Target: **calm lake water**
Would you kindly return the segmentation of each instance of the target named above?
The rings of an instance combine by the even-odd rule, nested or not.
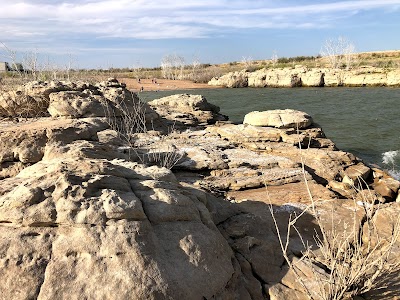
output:
[[[139,95],[143,100],[148,101],[166,96],[180,93],[199,94],[205,96],[208,101],[220,107],[222,114],[228,115],[230,120],[241,123],[245,114],[251,111],[258,110],[285,109],[289,108],[304,111],[311,115],[316,123],[321,126],[328,138],[332,139],[340,149],[351,152],[368,163],[376,164],[390,171],[395,177],[400,178],[400,88],[282,88],[276,89],[268,88],[216,89],[189,90],[150,92],[144,92]]]

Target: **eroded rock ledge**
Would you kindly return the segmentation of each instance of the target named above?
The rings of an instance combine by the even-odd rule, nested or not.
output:
[[[3,119],[0,128],[0,294],[2,299],[292,299],[305,299],[305,295],[284,262],[269,209],[270,202],[280,225],[284,229],[289,214],[299,210],[310,201],[304,182],[306,178],[313,197],[322,201],[318,209],[328,224],[332,224],[332,209],[338,227],[354,219],[354,199],[371,203],[384,203],[375,221],[384,234],[390,235],[391,215],[397,215],[400,209],[398,198],[400,183],[379,170],[372,169],[349,153],[338,150],[306,113],[294,111],[272,111],[254,119],[254,113],[246,117],[246,124],[233,125],[200,95],[178,95],[154,101],[144,108],[149,119],[149,132],[135,134],[135,142],[142,147],[136,151],[161,151],[165,155],[174,153],[176,160],[172,170],[157,166],[157,161],[145,164],[126,151],[126,146],[109,124],[100,105],[111,105],[115,99],[138,100],[114,79],[97,85],[81,84],[83,91],[76,92],[73,84],[59,83],[63,91],[48,90],[54,83],[34,83],[38,97],[45,100],[47,111],[41,110],[44,115],[57,112],[55,117],[18,118],[19,123]],[[314,224],[312,216],[305,214],[297,226],[304,239],[313,241]],[[294,259],[301,256],[302,242],[294,237],[289,247]],[[361,176],[365,183],[358,191],[351,188]],[[358,226],[362,226],[363,211],[357,207]],[[26,101],[38,101],[32,96]]]
[[[231,88],[250,87],[323,87],[329,87],[346,86],[351,87],[374,86],[400,86],[400,71],[395,69],[391,70],[373,67],[365,67],[352,70],[333,69],[325,68],[309,68],[299,65],[292,68],[282,68],[268,69],[264,68],[253,72],[249,72],[245,70],[228,73],[220,77],[213,78],[208,84],[214,86],[222,86]]]

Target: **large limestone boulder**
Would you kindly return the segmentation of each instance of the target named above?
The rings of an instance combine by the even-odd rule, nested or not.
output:
[[[363,73],[357,73],[349,71],[344,71],[343,69],[343,78],[342,82],[343,86],[353,86],[355,87],[364,85],[366,79],[366,75]]]
[[[157,113],[150,108],[148,104],[141,101],[137,95],[126,89],[124,84],[120,83],[115,78],[111,78],[106,81],[100,83],[95,86],[90,85],[82,90],[69,90],[58,92],[49,93],[49,102],[48,111],[52,117],[67,117],[74,118],[97,117],[122,117],[127,116],[131,118],[143,118],[149,123],[158,119]]]
[[[298,128],[300,129],[309,127],[313,123],[311,116],[303,112],[289,109],[284,110],[259,111],[254,111],[249,113],[245,115],[243,123],[255,126],[260,126],[280,128]]]
[[[9,122],[4,122],[0,128],[0,178],[12,176],[25,167],[38,162],[43,158],[45,151],[47,145],[52,143],[63,144],[67,144],[77,140],[89,140],[96,141],[98,138],[96,133],[105,129],[109,126],[104,120],[96,119],[60,119],[42,118],[41,120],[22,122],[16,124]]]
[[[245,70],[241,70],[243,71],[230,72],[220,77],[218,77],[212,78],[208,84],[214,86],[222,86],[230,88],[236,88],[247,87],[248,85],[248,72]]]
[[[98,95],[92,95],[91,93],[87,93],[74,91],[64,91],[50,94],[50,104],[48,110],[51,116],[56,117],[63,116],[67,116],[76,118],[91,117],[102,117],[106,116],[107,110],[102,104],[102,97]]]
[[[304,87],[320,87],[324,86],[325,82],[324,81],[324,77],[325,75],[321,69],[312,69],[304,72],[300,74],[302,85]]]
[[[387,85],[387,75],[385,71],[381,68],[369,67],[363,67],[363,68],[352,70],[342,70],[343,74],[343,85],[346,86],[383,86]]]
[[[400,70],[396,69],[398,70],[392,70],[387,73],[387,85],[390,86],[400,86]]]
[[[8,91],[4,91],[0,92],[0,116],[15,117],[40,117],[48,115],[47,109],[50,101],[49,96],[52,93],[56,93],[62,91],[82,91],[91,87],[90,83],[78,82],[69,82],[51,81],[47,82],[39,81],[32,81]]]
[[[218,124],[218,126],[208,127],[206,130],[211,133],[214,133],[232,142],[240,144],[246,148],[258,151],[261,150],[270,150],[273,148],[282,148],[291,149],[290,145],[298,147],[300,145],[304,148],[321,148],[335,150],[336,148],[335,144],[325,136],[321,128],[315,127],[310,127],[306,129],[300,129],[300,130],[292,128],[286,129],[282,129],[270,127],[266,127],[238,124],[240,125],[230,124]]]
[[[264,68],[263,69],[257,70],[248,74],[248,86],[251,87],[261,88],[267,86],[266,77],[267,79],[267,74],[268,70]]]
[[[282,135],[282,130],[280,129],[269,127],[263,127],[247,125],[239,124],[240,125],[229,124],[225,124],[222,126],[209,127],[205,130],[212,133],[215,133],[233,142],[242,143],[256,143],[258,142],[263,143],[271,141],[274,142],[278,142],[282,140],[281,133]]]
[[[67,82],[53,81],[47,82],[37,81],[29,82],[16,88],[15,90],[5,91],[0,91],[0,116],[17,118],[20,117],[25,118],[49,116],[56,117],[71,117],[76,118],[114,116],[118,117],[123,115],[125,112],[131,115],[135,112],[143,113],[146,119],[149,123],[158,119],[158,115],[145,103],[141,102],[137,95],[127,90],[125,84],[119,83],[115,78],[109,78],[108,80],[94,85],[84,82]]]
[[[227,120],[227,117],[219,113],[220,109],[219,107],[208,102],[205,97],[201,95],[179,94],[165,97],[148,102],[151,108],[155,110],[162,118],[169,120],[176,129],[181,125],[192,126],[211,124],[215,123],[216,121]]]
[[[391,177],[387,175],[383,175],[385,176],[378,176],[374,178],[373,187],[375,191],[383,197],[389,200],[395,200],[400,189],[400,182]],[[377,173],[376,171],[375,174]]]
[[[219,113],[219,107],[208,102],[204,96],[200,95],[180,94],[165,97],[151,101],[149,104],[153,106],[163,106],[174,107],[179,110],[183,112],[191,112],[195,110],[211,111],[215,113]]]
[[[0,274],[2,281],[0,292],[4,299],[24,299],[31,298],[48,299],[79,298],[102,299],[147,299],[151,298],[174,299],[200,299],[227,294],[226,287],[234,272],[232,250],[215,226],[207,209],[207,196],[199,192],[198,197],[179,185],[171,172],[165,168],[151,167],[147,168],[132,162],[87,157],[79,150],[79,143],[58,151],[52,150],[50,156],[19,173],[16,177],[0,181]]]

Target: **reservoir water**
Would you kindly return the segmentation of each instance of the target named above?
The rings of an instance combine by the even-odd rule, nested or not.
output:
[[[148,101],[166,96],[180,93],[199,94],[205,96],[208,101],[220,107],[222,114],[228,115],[230,120],[242,123],[244,115],[251,111],[259,111],[275,109],[285,109],[289,108],[304,111],[311,115],[316,123],[320,125],[328,138],[334,141],[339,149],[353,153],[367,163],[375,164],[388,171],[400,180],[400,88],[389,88],[381,87],[379,88],[281,88],[277,89],[267,88],[215,89],[180,90],[153,92],[143,92],[139,95],[143,100]]]

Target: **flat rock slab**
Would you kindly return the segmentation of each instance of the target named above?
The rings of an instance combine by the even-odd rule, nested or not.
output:
[[[300,129],[309,127],[313,121],[311,117],[307,114],[303,112],[295,110],[289,109],[284,110],[258,111],[251,112],[245,115],[243,123],[255,126],[260,126],[280,128],[298,128]]]
[[[183,127],[184,129],[188,126],[197,126],[200,124],[212,124],[218,121],[224,121],[229,118],[219,113],[220,109],[219,107],[208,102],[204,96],[198,95],[178,94],[176,95],[168,96],[148,102],[149,105],[163,118],[172,122],[171,126],[176,129]]]
[[[300,182],[304,177],[303,170],[300,168],[274,168],[261,170],[256,170],[245,167],[240,167],[238,168],[232,168],[225,170],[215,170],[211,171],[211,176],[207,177],[206,181],[211,188],[215,190],[231,190],[235,191],[252,188],[258,188],[267,185],[276,186],[296,182]],[[311,179],[311,175],[306,174],[307,179]]]
[[[154,100],[148,103],[152,106],[167,106],[180,109],[181,111],[190,112],[194,110],[198,110],[211,111],[218,113],[220,111],[219,107],[208,102],[204,96],[200,95],[180,94],[169,96]]]

